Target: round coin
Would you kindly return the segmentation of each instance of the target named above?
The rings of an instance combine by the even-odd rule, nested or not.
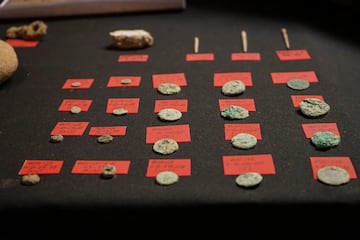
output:
[[[221,116],[227,119],[243,119],[248,117],[249,115],[249,111],[246,109],[242,107],[233,105],[229,105],[231,106],[224,108],[221,112]]]
[[[326,114],[330,111],[330,107],[325,101],[315,98],[307,98],[300,102],[299,106],[301,113],[308,117],[313,118],[320,117]]]
[[[158,86],[158,91],[162,94],[167,95],[171,95],[179,93],[181,90],[180,86],[174,83],[163,83]]]
[[[58,143],[63,141],[64,138],[63,135],[59,134],[55,135],[51,135],[50,138],[50,142],[54,143]]]
[[[310,87],[310,83],[308,81],[301,79],[292,79],[288,81],[287,84],[288,87],[294,90],[304,90]]]
[[[105,165],[102,170],[102,177],[106,179],[109,179],[115,176],[116,172],[116,167],[113,165],[107,164],[109,165]]]
[[[108,143],[112,142],[113,138],[111,135],[101,135],[103,136],[99,136],[97,139],[98,142],[101,143]]]
[[[238,80],[233,80],[225,83],[222,87],[222,93],[227,96],[230,96],[242,94],[245,90],[246,89],[245,85],[242,81]]]
[[[79,82],[72,82],[71,85],[73,87],[80,87],[81,85],[81,83]]]
[[[234,147],[242,149],[249,149],[255,147],[257,143],[257,138],[254,136],[250,134],[246,133],[240,133],[232,137],[231,142]]]
[[[122,79],[121,82],[121,84],[129,84],[133,81],[130,79]]]
[[[71,107],[71,111],[70,109],[71,113],[77,114],[81,112],[81,108],[77,106],[75,106]]]
[[[334,166],[325,166],[327,167],[320,168],[317,172],[317,177],[320,182],[330,185],[338,186],[349,182],[350,180],[350,176],[347,170],[344,169],[340,167]]]
[[[123,108],[115,108],[117,109],[113,109],[112,113],[114,114],[112,115],[116,115],[119,116],[124,115],[128,113],[128,110]]]
[[[35,185],[39,183],[40,181],[40,176],[37,174],[26,174],[28,175],[23,175],[21,181],[22,184],[25,185]]]
[[[175,183],[178,182],[179,178],[177,174],[175,172],[171,171],[161,171],[163,172],[159,172],[156,176],[156,182],[160,185],[170,185]]]
[[[314,133],[311,138],[311,141],[316,148],[319,149],[327,149],[338,146],[340,142],[340,137],[330,131],[320,131]]]
[[[182,117],[182,113],[179,110],[171,108],[165,108],[161,110],[160,110],[158,114],[158,116],[161,120],[168,121],[174,121],[178,120]]]
[[[263,179],[262,175],[256,172],[248,172],[246,173],[240,174],[240,175],[236,177],[235,181],[237,185],[242,187],[249,188],[258,186],[261,183]]]
[[[163,138],[165,139],[161,139],[155,142],[153,146],[153,150],[158,153],[165,155],[170,154],[175,152],[179,149],[179,145],[178,144],[175,140],[168,138]]]

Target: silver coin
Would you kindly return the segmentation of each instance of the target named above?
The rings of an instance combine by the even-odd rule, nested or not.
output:
[[[63,135],[59,134],[55,135],[50,136],[50,142],[54,143],[58,143],[63,141],[64,138]]]
[[[311,141],[316,148],[319,149],[327,149],[338,146],[340,142],[340,137],[330,131],[320,131],[314,133],[311,138]]]
[[[108,143],[112,142],[113,138],[111,135],[101,135],[103,136],[99,136],[97,139],[98,142],[101,143]]]
[[[21,179],[21,183],[24,185],[35,185],[39,183],[40,181],[40,176],[37,174],[26,174],[28,175],[23,175]]]
[[[246,89],[245,85],[242,81],[238,80],[233,80],[225,83],[222,87],[222,93],[225,95],[230,96],[242,94],[245,90]]]
[[[320,182],[330,185],[338,186],[349,182],[350,180],[350,175],[347,170],[344,169],[340,167],[334,166],[325,166],[327,167],[320,168],[317,172],[317,177]]]
[[[156,152],[164,155],[171,154],[179,150],[179,146],[177,142],[174,140],[170,138],[163,138],[165,139],[161,139],[155,142],[153,146],[153,150]]]
[[[308,81],[301,79],[292,79],[288,81],[287,84],[288,87],[294,90],[304,90],[310,87],[310,83]]]
[[[129,84],[133,81],[130,79],[122,79],[121,82],[121,84]]]
[[[257,138],[254,136],[250,134],[246,133],[240,133],[232,137],[231,142],[234,147],[242,149],[249,149],[255,147],[257,143]]]
[[[71,113],[72,113],[76,114],[81,112],[81,108],[77,106],[75,106],[71,107],[71,111],[70,109]]]
[[[109,165],[105,165],[102,170],[102,177],[106,179],[108,179],[114,177],[116,173],[116,167],[113,165],[107,164]]]
[[[163,83],[159,85],[157,90],[161,93],[165,95],[171,95],[179,93],[181,91],[181,87],[179,85],[172,83]]]
[[[79,82],[72,82],[71,85],[73,87],[80,87],[81,85],[81,83]]]
[[[163,172],[159,172],[156,176],[156,182],[160,185],[171,185],[179,181],[179,177],[175,172],[171,171],[161,171]]]
[[[165,108],[161,110],[160,110],[158,114],[158,116],[161,120],[168,121],[174,121],[178,120],[182,117],[182,113],[179,110],[171,108]]]
[[[325,101],[315,98],[307,98],[300,102],[299,106],[301,113],[308,117],[314,118],[322,116],[326,114],[330,111],[330,107]]]
[[[248,172],[246,173],[240,174],[240,175],[236,177],[235,181],[237,185],[242,187],[249,188],[258,186],[261,183],[263,179],[262,175],[256,172]]]
[[[243,119],[248,117],[249,115],[249,111],[246,109],[242,107],[233,105],[228,106],[230,107],[224,108],[221,112],[221,116],[228,119]]]
[[[113,109],[112,113],[114,114],[112,115],[116,115],[119,116],[124,115],[128,113],[128,110],[123,108],[116,108],[118,109]]]

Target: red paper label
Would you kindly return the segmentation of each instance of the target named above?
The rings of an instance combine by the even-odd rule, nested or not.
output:
[[[311,58],[307,50],[303,49],[298,49],[300,50],[279,50],[275,51],[277,56],[278,56],[279,60],[283,61],[302,60],[310,60]]]
[[[153,74],[152,76],[153,84],[153,88],[158,88],[159,85],[163,83],[171,83],[176,84],[180,86],[187,86],[187,83],[186,78],[184,73],[174,73],[172,74]]]
[[[255,53],[255,52],[253,53],[232,53],[231,56],[231,60],[234,61],[260,61],[261,59],[260,53]]]
[[[317,76],[316,75],[314,71],[305,71],[301,72],[275,72],[271,73],[272,80],[274,84],[287,84],[288,81],[292,79],[300,79],[308,81],[309,83],[314,82],[318,82]]]
[[[335,123],[315,123],[311,124],[302,124],[302,127],[305,134],[305,137],[310,139],[314,133],[321,131],[329,131],[334,133],[335,135],[340,136],[340,133],[337,127],[337,124]]]
[[[146,130],[146,143],[148,144],[152,144],[159,140],[163,138],[170,138],[178,142],[189,142],[191,141],[190,132],[190,128],[188,124],[184,124],[182,125],[177,125],[157,126],[147,127]]]
[[[116,174],[128,174],[130,164],[130,160],[77,160],[74,165],[72,169],[72,174],[101,174],[105,165],[113,165],[116,169]]]
[[[24,40],[18,39],[7,39],[6,42],[14,48],[27,48],[36,47],[39,43],[39,41]]]
[[[181,112],[187,112],[188,104],[188,100],[186,99],[175,99],[173,100],[157,100],[155,101],[155,105],[154,112],[158,112],[163,109],[166,108],[171,108],[176,109]]]
[[[248,110],[249,111],[256,111],[256,109],[254,99],[219,99],[219,106],[221,112],[224,108],[231,106],[229,105],[232,105],[239,106],[244,108]]]
[[[58,109],[58,111],[70,111],[72,107],[76,106],[81,108],[81,111],[85,112],[88,111],[92,103],[92,100],[74,99],[64,99]]]
[[[240,133],[247,133],[252,135],[256,137],[258,141],[262,139],[261,135],[260,124],[256,123],[252,123],[250,124],[224,124],[225,138],[225,140],[231,140],[233,136],[234,136]]]
[[[126,132],[126,126],[106,126],[102,127],[91,127],[89,133],[90,136],[100,136],[104,135],[119,136],[125,136]]]
[[[63,161],[61,160],[25,160],[18,174],[20,175],[35,174],[56,174],[60,173],[61,167],[62,169]]]
[[[214,61],[214,54],[212,53],[194,53],[190,54],[186,54],[186,61],[190,62],[193,61]]]
[[[140,76],[111,76],[109,79],[107,86],[109,88],[126,87],[136,87],[140,86],[141,78]],[[124,80],[131,80],[131,82],[129,83],[125,83],[121,82]]]
[[[228,73],[214,73],[213,78],[213,83],[214,87],[222,87],[226,82],[234,80],[241,80],[244,84],[244,85],[248,87],[252,86],[252,79],[251,72],[230,72]]]
[[[123,108],[129,111],[127,112],[129,113],[137,113],[138,111],[140,99],[138,98],[109,98],[107,102],[106,113],[110,113],[112,114],[114,109]]]
[[[79,79],[75,78],[70,78],[72,79],[67,79],[64,84],[62,88],[63,89],[87,89],[91,87],[94,81],[94,79],[92,78],[83,78]],[[75,86],[71,85],[75,82],[76,83],[80,83],[80,85],[79,86]]]
[[[291,96],[292,102],[294,107],[299,107],[300,101],[301,103],[304,99],[309,98],[314,98],[319,99],[323,101],[324,101],[324,98],[320,95],[293,95]]]
[[[273,163],[272,154],[259,154],[257,155],[243,155],[227,156],[223,156],[224,175],[238,175],[242,173],[251,172],[257,172],[261,174],[275,174],[275,168]]]
[[[60,134],[64,136],[82,136],[87,127],[89,123],[90,122],[58,122],[54,128],[51,132],[51,135],[56,135]]]
[[[328,166],[335,166],[340,167],[348,171],[349,174],[351,179],[356,179],[357,175],[351,160],[349,157],[345,156],[327,156],[325,157],[310,157],[310,160],[313,172],[313,177],[316,181],[317,179],[317,173],[319,169]]]
[[[118,59],[118,62],[147,62],[149,57],[147,54],[129,54],[127,55],[120,55]]]
[[[175,172],[178,176],[190,176],[191,174],[191,159],[150,159],[148,163],[147,171],[146,173],[146,177],[156,177],[156,176],[159,172],[166,171],[171,171]]]

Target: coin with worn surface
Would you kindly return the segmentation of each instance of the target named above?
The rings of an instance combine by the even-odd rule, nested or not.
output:
[[[102,177],[106,179],[109,179],[114,177],[116,173],[116,167],[114,165],[108,164],[109,165],[105,165],[102,170]]]
[[[245,133],[240,133],[232,137],[231,142],[234,147],[242,149],[249,149],[255,147],[257,143],[257,138],[251,134]]]
[[[112,142],[113,138],[111,135],[101,135],[103,136],[99,136],[97,139],[98,142],[101,143],[108,143]]]
[[[333,185],[336,186],[344,184],[349,182],[350,180],[350,175],[347,170],[344,169],[340,167],[334,166],[325,166],[327,167],[320,168],[317,172],[317,177],[319,181],[329,185]]]
[[[307,98],[300,102],[299,106],[301,113],[308,117],[313,118],[320,117],[326,114],[330,111],[330,106],[325,101],[315,98]]]
[[[59,134],[55,135],[51,135],[50,138],[50,139],[49,141],[53,143],[57,143],[62,142],[64,138],[63,135]]]
[[[243,119],[248,117],[249,115],[249,111],[246,109],[242,107],[233,105],[229,105],[231,106],[224,108],[221,112],[221,116],[228,119]]]
[[[123,108],[115,108],[117,109],[113,109],[112,113],[114,114],[112,115],[118,115],[116,116],[124,115],[128,113],[128,110]]]
[[[332,132],[330,131],[320,131],[314,133],[311,138],[311,141],[316,148],[319,149],[326,149],[335,147],[339,145],[340,141],[340,137]]]
[[[245,172],[247,173],[243,173],[236,177],[235,181],[237,185],[242,187],[249,188],[258,186],[262,181],[263,179],[262,175],[256,172]]]
[[[122,79],[121,82],[121,84],[129,84],[133,81],[130,79]]]
[[[225,83],[222,87],[222,93],[227,96],[230,96],[242,94],[245,90],[246,89],[245,85],[242,81],[238,80],[233,80]]]
[[[161,171],[163,172],[159,172],[156,176],[156,182],[160,185],[171,185],[179,181],[179,177],[176,172],[170,171]]]
[[[81,85],[81,83],[79,82],[72,82],[71,85],[73,87],[80,87]]]
[[[288,87],[294,90],[304,90],[310,87],[310,83],[308,81],[301,79],[292,79],[288,81],[287,84]]]
[[[72,113],[76,114],[81,112],[81,108],[77,106],[75,106],[71,107],[71,111],[70,109],[71,113]]]
[[[178,85],[174,83],[163,83],[159,85],[157,90],[162,94],[167,95],[171,95],[179,93],[181,91],[181,87]]]
[[[158,116],[161,120],[168,121],[174,121],[178,120],[182,117],[182,113],[179,110],[171,108],[165,108],[161,110],[160,110],[158,114]]]
[[[178,143],[174,140],[170,138],[164,138],[155,142],[153,146],[153,150],[156,152],[164,155],[169,154],[176,152],[179,148],[179,147]]]
[[[28,175],[23,175],[21,179],[21,183],[24,185],[35,185],[39,183],[40,181],[40,176],[37,174],[26,174]]]

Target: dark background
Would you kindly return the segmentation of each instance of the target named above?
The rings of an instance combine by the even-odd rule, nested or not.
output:
[[[148,223],[148,219],[160,219],[164,222],[171,222],[171,217],[216,222],[246,213],[251,220],[255,214],[267,222],[280,212],[287,215],[315,214],[319,211],[345,214],[359,210],[360,198],[360,186],[358,178],[340,187],[328,186],[313,180],[309,156],[347,156],[351,158],[356,172],[360,174],[359,127],[359,35],[353,24],[358,18],[358,6],[351,2],[322,1],[317,7],[310,0],[291,4],[283,1],[240,3],[236,1],[207,2],[209,1],[188,1],[186,10],[112,15],[61,17],[44,19],[48,25],[48,33],[36,48],[17,48],[19,68],[12,78],[0,87],[0,212],[5,216],[40,216],[44,219],[55,219],[63,215],[70,221],[101,221],[104,214],[121,222]],[[166,125],[158,120],[153,112],[155,99],[169,99],[160,95],[152,88],[151,74],[185,72],[188,84],[177,97],[189,99],[188,112],[175,124],[190,124],[191,143],[180,143],[180,150],[170,158],[191,158],[191,177],[181,177],[177,184],[167,187],[158,186],[152,178],[145,178],[148,159],[165,157],[152,153],[152,145],[145,144],[145,130],[147,126]],[[224,98],[219,89],[212,86],[212,79],[214,72],[232,72],[251,71],[253,84],[240,98],[254,98],[257,111],[240,123],[261,123],[262,139],[254,149],[240,152],[224,140],[223,124],[232,122],[220,118],[217,99]],[[139,114],[122,116],[120,124],[127,127],[127,134],[106,145],[98,144],[94,138],[87,135],[89,127],[82,137],[67,137],[62,144],[52,144],[48,142],[50,132],[58,121],[89,121],[91,126],[118,124],[119,119],[105,113],[106,99],[113,97],[140,97]],[[238,154],[272,154],[277,174],[264,176],[264,180],[258,188],[251,190],[236,187],[233,176],[223,176],[222,156]],[[124,52],[149,54],[149,61],[145,63],[118,63],[116,58],[125,51],[111,49],[108,33],[113,30],[142,28],[150,31],[156,40],[151,48]],[[104,180],[95,175],[72,175],[71,170],[77,159],[129,159],[131,163],[128,175],[119,175],[111,180]],[[304,136],[301,123],[336,122],[342,138],[339,146],[328,151],[317,151]],[[25,159],[61,159],[65,162],[59,175],[41,175],[41,183],[32,187],[21,186],[18,173]],[[306,119],[293,108],[290,96],[295,94],[322,95],[331,107],[331,111],[322,119]],[[301,93],[282,86],[273,84],[269,73],[282,71],[315,71],[320,81]],[[282,62],[277,59],[275,50],[285,49],[280,32],[281,27],[287,28],[292,49],[308,49],[312,60]],[[230,53],[241,51],[240,30],[247,30],[250,52],[260,52],[261,62],[230,62]],[[92,98],[93,102],[89,111],[76,115],[57,111],[59,104],[65,98]],[[138,75],[143,78],[139,88],[106,88],[108,77],[118,75]],[[200,52],[214,52],[214,62],[185,62],[185,55],[192,52],[194,35],[200,38]],[[60,88],[67,78],[96,78],[90,90],[65,91]],[[0,37],[4,40],[7,27],[26,24],[35,19],[4,20],[0,24]]]

